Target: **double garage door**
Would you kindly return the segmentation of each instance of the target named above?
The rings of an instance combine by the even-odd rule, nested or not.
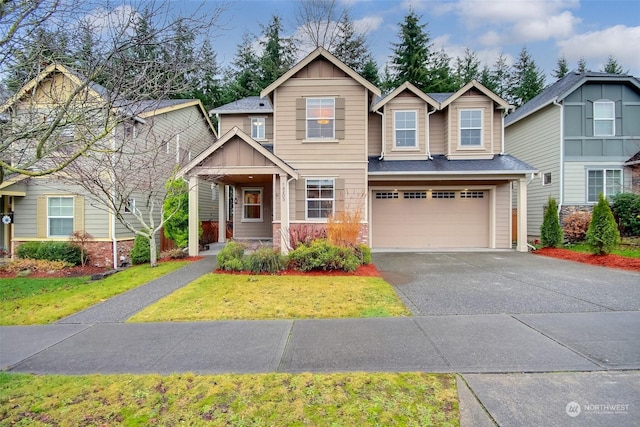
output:
[[[404,190],[382,191],[374,190],[372,196],[372,247],[380,248],[489,248],[489,205],[489,191],[438,190],[434,191]]]

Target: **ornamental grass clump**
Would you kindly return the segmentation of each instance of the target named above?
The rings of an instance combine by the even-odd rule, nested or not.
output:
[[[541,244],[545,247],[560,247],[563,243],[563,231],[560,226],[558,212],[557,202],[553,197],[549,197],[548,201],[548,205],[543,218],[543,222],[540,229]]]
[[[599,196],[599,200],[593,210],[592,218],[586,236],[586,242],[591,252],[597,255],[603,255],[608,254],[620,244],[620,234],[616,223],[609,205],[602,193]]]
[[[283,270],[286,264],[286,258],[279,253],[279,251],[269,248],[259,248],[254,252],[247,256],[243,263],[246,269],[254,274],[265,273],[275,274],[281,270]]]
[[[218,268],[221,270],[230,271],[240,271],[244,270],[244,266],[243,259],[245,250],[244,246],[237,242],[230,241],[225,246],[217,255]]]

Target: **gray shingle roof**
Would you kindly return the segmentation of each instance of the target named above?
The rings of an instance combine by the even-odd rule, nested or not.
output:
[[[443,155],[435,155],[432,160],[381,160],[376,156],[368,158],[369,162],[368,169],[369,173],[382,174],[388,173],[393,174],[401,173],[426,175],[447,174],[464,174],[485,173],[489,174],[500,173],[531,173],[537,170],[528,164],[517,159],[510,155],[496,155],[493,159],[461,160],[449,160]]]
[[[195,101],[194,99],[164,99],[162,100],[138,100],[134,101],[124,100],[118,101],[114,103],[117,107],[123,109],[132,115],[136,115],[151,111]]]
[[[273,113],[273,108],[268,98],[261,98],[258,96],[250,96],[218,107],[209,111],[209,114],[215,114],[219,113],[226,114],[249,113]]]
[[[613,81],[618,82],[623,81],[627,81],[640,87],[640,81],[633,76],[589,71],[582,73],[574,71],[569,73],[548,87],[535,97],[519,108],[514,112],[506,116],[505,121],[505,127],[523,118],[544,106],[551,103],[556,99],[559,101],[566,97],[582,84],[587,81]]]
[[[454,94],[454,92],[451,92],[447,93],[428,93],[426,94],[435,100],[439,103],[441,103],[445,101]]]

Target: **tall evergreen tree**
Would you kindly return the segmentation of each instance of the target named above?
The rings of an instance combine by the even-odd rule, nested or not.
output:
[[[513,66],[513,71],[511,83],[509,90],[510,102],[517,106],[521,106],[539,94],[544,89],[545,78],[543,73],[538,67],[526,47],[523,47],[516,62]]]
[[[493,91],[502,98],[509,101],[509,90],[512,72],[510,67],[507,62],[507,59],[504,53],[500,53],[494,64],[491,74],[492,87],[494,87]]]
[[[253,48],[255,37],[248,33],[244,33],[241,42],[237,47],[236,53],[227,77],[227,83],[225,101],[229,102],[249,96],[253,96],[258,95],[261,89],[261,79],[258,71],[260,68],[260,61]]]
[[[370,59],[366,61],[362,70],[360,73],[366,80],[375,85],[379,87],[381,83],[378,71],[378,66],[374,59],[370,57]]]
[[[429,79],[427,70],[431,57],[430,49],[431,47],[429,34],[426,29],[427,24],[420,24],[421,17],[417,15],[412,8],[409,13],[404,17],[404,21],[400,23],[399,42],[392,44],[393,50],[392,64],[394,75],[394,85],[397,86],[407,81],[424,91],[426,90]]]
[[[259,82],[260,90],[266,87],[278,78],[294,65],[296,53],[296,48],[293,39],[281,36],[284,30],[281,18],[275,15],[273,15],[268,25],[262,27],[262,38],[260,42],[263,49],[262,55],[259,60],[260,71]]]
[[[580,57],[578,61],[578,68],[577,68],[580,73],[583,73],[589,71],[587,67],[587,63],[585,58],[584,57]]]
[[[367,39],[366,35],[356,31],[355,25],[350,16],[348,9],[345,9],[337,25],[338,33],[337,39],[332,53],[343,62],[358,73],[362,74],[365,66],[368,62],[372,60],[372,56],[367,45]]]
[[[607,62],[604,67],[602,71],[606,73],[615,74],[623,74],[623,70],[622,68],[613,55],[609,55]]]
[[[427,82],[423,90],[426,92],[443,93],[457,91],[461,86],[459,80],[451,67],[451,59],[447,54],[443,47],[442,49],[433,55],[430,62],[430,67],[428,71]]]
[[[553,71],[553,76],[556,80],[560,79],[565,76],[568,72],[568,66],[566,58],[563,54],[562,56],[558,58],[557,64],[555,69]]]
[[[497,93],[497,83],[494,79],[491,69],[485,65],[482,69],[480,73],[479,80],[480,83],[495,93]]]
[[[462,86],[472,80],[480,80],[480,62],[477,55],[473,50],[466,48],[463,58],[458,57],[456,58],[455,69],[456,76]]]
[[[380,82],[379,87],[383,93],[388,93],[397,87],[395,78],[391,72],[388,64],[385,64],[382,75],[380,77]]]
[[[211,46],[211,42],[207,39],[203,43],[201,50],[200,61],[200,66],[194,77],[195,88],[192,96],[201,100],[206,110],[212,109],[222,104],[222,91],[219,73],[220,73],[216,54]]]

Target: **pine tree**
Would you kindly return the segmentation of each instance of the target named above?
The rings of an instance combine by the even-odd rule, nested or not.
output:
[[[500,53],[493,67],[491,76],[493,91],[502,98],[511,102],[508,95],[512,73],[511,69],[507,63],[507,59],[504,53]]]
[[[365,34],[356,32],[355,24],[350,17],[348,9],[345,9],[340,20],[337,25],[338,33],[335,47],[332,52],[335,56],[352,69],[362,75],[366,64],[373,60],[372,56],[367,45],[367,39]]]
[[[261,89],[261,79],[258,73],[259,67],[259,59],[254,51],[253,46],[255,39],[250,33],[244,33],[240,44],[238,45],[236,53],[227,77],[227,84],[225,101],[229,102],[249,96],[254,96],[259,94]]]
[[[540,234],[542,245],[545,247],[558,247],[562,245],[564,236],[563,237],[563,232],[559,222],[558,208],[556,200],[552,197],[549,197],[547,207],[545,211],[542,224],[540,230]]]
[[[609,55],[607,62],[604,67],[602,71],[606,73],[615,74],[623,74],[623,70],[613,55]]]
[[[443,47],[442,49],[433,55],[430,62],[430,66],[428,72],[428,79],[423,91],[428,92],[439,93],[454,92],[458,90],[461,86],[460,82],[451,68],[451,59],[447,54]]]
[[[516,62],[513,66],[513,72],[509,90],[510,102],[517,106],[521,106],[536,96],[543,90],[545,81],[544,75],[537,66],[534,60],[531,56],[526,47],[523,47]]]
[[[259,84],[260,91],[266,87],[286,72],[290,68],[294,65],[295,60],[296,48],[292,39],[283,37],[282,34],[284,30],[281,18],[274,15],[267,26],[262,26],[262,39],[260,43],[263,49],[262,55],[258,60],[260,69]]]
[[[553,76],[556,80],[560,79],[565,76],[568,72],[568,66],[567,61],[565,56],[564,55],[560,57],[559,57],[557,62],[556,69],[553,70]]]
[[[586,59],[584,57],[580,57],[578,61],[578,68],[577,68],[580,73],[584,73],[588,71]]]
[[[480,73],[480,62],[477,55],[473,50],[466,48],[464,56],[462,58],[458,57],[456,60],[455,72],[461,86],[473,80],[479,80],[481,76]]]
[[[492,92],[497,93],[497,82],[494,80],[491,69],[485,65],[482,69],[480,73],[479,80],[480,83],[492,91]]]
[[[411,9],[408,15],[404,16],[404,21],[400,23],[399,42],[392,44],[393,50],[392,64],[394,75],[394,86],[398,86],[406,81],[410,82],[420,89],[426,91],[429,78],[427,68],[431,59],[430,47],[431,47],[429,34],[426,29],[427,24],[420,24],[420,17]]]
[[[378,67],[374,59],[370,58],[369,60],[365,62],[364,66],[360,74],[368,81],[376,86],[380,86],[380,79],[378,71]]]
[[[609,204],[604,196],[600,193],[598,202],[593,210],[591,222],[587,231],[586,238],[586,242],[592,252],[597,255],[601,255],[608,254],[620,244],[620,234]]]
[[[380,82],[379,87],[383,93],[388,93],[396,88],[396,83],[395,79],[391,73],[388,64],[385,64],[382,75],[380,78]]]

